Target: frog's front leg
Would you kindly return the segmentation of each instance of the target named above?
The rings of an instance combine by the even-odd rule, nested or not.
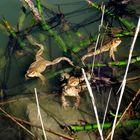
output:
[[[42,83],[42,85],[45,85],[45,82],[46,78],[40,73],[38,73],[37,77],[39,77],[41,79]]]
[[[69,106],[69,103],[67,102],[64,94],[62,94],[61,97],[62,108],[67,109],[65,108]]]
[[[112,58],[115,62],[115,55],[114,54],[117,50],[117,48],[110,48],[109,54],[110,58]]]

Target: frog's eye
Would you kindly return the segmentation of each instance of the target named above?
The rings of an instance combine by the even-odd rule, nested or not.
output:
[[[30,75],[34,75],[35,73],[36,72],[31,72]]]
[[[119,41],[120,43],[121,39],[120,38],[116,38],[117,43]]]
[[[35,75],[35,72],[30,72],[32,73],[28,73],[27,76],[31,77]]]

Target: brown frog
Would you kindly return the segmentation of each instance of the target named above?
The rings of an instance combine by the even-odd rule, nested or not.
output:
[[[86,87],[85,85],[81,85],[81,84],[84,80],[84,77],[83,76],[79,77],[70,76],[68,73],[64,73],[63,76],[68,80],[67,83],[63,84],[62,96],[61,97],[62,107],[65,108],[70,105],[68,103],[66,100],[65,96],[71,96],[76,98],[75,107],[77,108],[80,104],[80,98],[79,94],[82,90],[86,88]]]
[[[104,45],[100,48],[95,51],[96,52],[90,52],[85,55],[81,58],[82,63],[84,64],[85,59],[94,55],[97,55],[107,51],[109,51],[109,55],[114,61],[115,59],[115,57],[114,52],[117,51],[117,48],[121,42],[122,42],[120,38],[114,38],[113,40],[108,43]]]
[[[41,74],[44,70],[45,72],[46,67],[51,66],[49,65],[54,65],[62,61],[63,60],[67,61],[70,65],[74,66],[73,63],[69,58],[65,57],[61,57],[54,59],[56,60],[50,61],[49,61],[43,58],[42,55],[44,50],[44,46],[43,45],[38,43],[34,43],[34,45],[38,46],[40,48],[37,52],[36,55],[35,59],[36,58],[35,62],[34,62],[30,65],[28,70],[27,71],[25,75],[26,78],[33,77],[37,77],[41,79],[43,85],[44,83],[45,85],[45,77]]]

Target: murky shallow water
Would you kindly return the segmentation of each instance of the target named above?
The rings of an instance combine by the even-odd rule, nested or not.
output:
[[[30,44],[26,41],[26,48],[23,52],[12,54],[10,58],[5,51],[9,40],[7,33],[6,35],[4,28],[0,33],[1,42],[0,49],[0,70],[1,94],[1,102],[9,100],[15,100],[10,103],[3,106],[6,111],[10,114],[19,118],[30,120],[35,119],[35,121],[38,121],[36,117],[35,118],[36,112],[34,96],[34,88],[37,88],[38,92],[41,109],[44,114],[44,119],[46,127],[53,131],[58,132],[65,135],[69,135],[69,130],[65,130],[61,129],[61,128],[56,120],[57,120],[63,124],[69,125],[74,124],[79,124],[79,119],[89,123],[96,123],[89,95],[87,91],[80,94],[81,98],[81,103],[79,108],[75,109],[70,106],[65,110],[61,107],[60,86],[60,82],[59,75],[52,77],[57,72],[62,71],[66,68],[73,68],[66,63],[64,63],[47,68],[43,75],[47,76],[46,85],[42,86],[40,79],[36,78],[32,78],[26,81],[24,76],[30,64],[33,62],[36,49]],[[98,26],[100,21],[93,23],[87,23],[99,17],[99,12],[88,7],[86,2],[80,0],[68,2],[52,0],[48,1],[42,1],[43,5],[48,7],[52,11],[46,15],[46,18],[57,17],[54,13],[50,13],[53,11],[57,12],[58,14],[65,13],[65,20],[69,21],[70,24],[75,27],[71,30],[66,32],[62,31],[62,25],[54,27],[58,32],[62,32],[61,35],[65,41],[66,45],[70,48],[77,45],[78,46],[80,41],[89,39],[91,37],[97,35],[98,31]],[[44,57],[49,60],[52,60],[58,57],[63,55],[71,57],[75,64],[81,66],[79,59],[85,50],[79,53],[75,54],[65,53],[61,50],[53,39],[46,33],[37,29],[32,32],[32,35],[34,35],[38,41],[42,43],[47,46],[44,51]],[[119,95],[114,95],[119,86],[115,86],[108,86],[110,87],[103,86],[103,88],[94,86],[93,89],[100,119],[103,120],[103,115],[109,92],[111,87],[113,87],[114,92],[112,94],[108,110],[115,110],[117,105]],[[14,123],[1,114],[0,133],[0,139],[6,140],[11,139],[32,139],[32,136],[22,129],[17,125],[12,125],[16,123]],[[0,1],[0,6],[2,18],[4,16],[7,21],[16,29],[19,17],[21,13],[21,5],[20,1],[15,0],[11,1],[6,0],[1,2]],[[120,110],[123,111],[131,100],[135,93],[140,87],[139,80],[133,82],[129,82],[126,89]],[[122,44],[119,46],[118,51],[115,56],[117,60],[122,60],[127,59],[130,46],[132,41],[132,37],[122,37]],[[135,134],[139,132],[139,127],[124,128],[116,130],[116,135],[114,139],[123,139],[123,134],[130,140],[136,139],[139,135]],[[81,140],[88,140],[99,139],[99,135],[97,131],[91,131],[77,132],[74,136]],[[112,67],[114,76],[116,76],[118,81],[123,78],[125,67]],[[128,77],[139,76],[139,70],[140,62],[131,65]],[[139,47],[140,41],[138,40],[135,47],[133,55],[138,57],[140,52]],[[56,139],[64,139],[59,136],[53,135],[51,133],[47,133],[50,140]],[[32,23],[33,19],[29,16],[28,16],[25,27]],[[103,55],[100,62],[108,62],[108,56]],[[60,19],[54,18],[52,21],[55,26]],[[10,43],[9,47],[16,46],[13,39]],[[68,98],[72,105],[74,99]],[[38,133],[38,129],[36,130],[32,130],[34,134]],[[105,130],[105,135],[107,134],[109,130]],[[115,23],[114,26],[117,24],[118,27],[118,23]],[[130,131],[131,135],[127,133]],[[74,68],[73,71],[77,71]],[[116,136],[119,135],[119,138]]]

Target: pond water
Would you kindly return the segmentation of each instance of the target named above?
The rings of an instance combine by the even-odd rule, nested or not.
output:
[[[120,93],[116,94],[121,84],[127,63],[129,53],[129,49],[131,45],[140,12],[140,3],[138,0],[130,1],[126,6],[120,2],[108,1],[95,0],[95,5],[88,4],[85,0],[73,0],[69,1],[59,0],[41,0],[43,11],[43,16],[46,23],[38,21],[38,17],[32,13],[37,10],[29,6],[33,1],[29,1],[29,5],[23,0],[6,0],[0,2],[0,62],[0,109],[1,113],[0,124],[0,139],[5,140],[14,139],[12,140],[44,139],[42,132],[38,127],[40,127],[40,121],[37,116],[37,112],[34,88],[36,88],[38,93],[42,116],[45,127],[47,129],[46,134],[49,140],[71,139],[88,140],[100,139],[98,130],[82,131],[72,134],[72,130],[65,126],[77,125],[96,124],[96,120],[91,101],[87,88],[83,89],[86,86],[82,76],[81,68],[84,68],[88,74],[92,74],[90,82],[97,106],[100,122],[102,122],[110,91],[112,91],[108,108],[106,122],[112,123],[114,117],[110,115],[110,111],[115,112],[117,106]],[[139,46],[140,44],[139,33],[135,46],[132,59],[136,62],[130,65],[128,76],[128,81],[125,88],[124,95],[120,109],[120,114],[124,111],[140,87],[140,77],[139,73],[140,67],[140,60],[139,56],[140,52]],[[125,136],[130,140],[134,140],[139,138],[139,130],[140,126],[136,125],[116,129],[114,139],[124,139]],[[85,62],[86,66],[82,63],[81,59],[84,55],[92,51],[99,34],[100,35],[98,47],[102,47],[107,46],[107,51],[100,48],[99,55],[95,55],[95,67],[97,63],[106,65],[104,67],[96,67],[92,73],[91,70],[92,57],[87,58]],[[140,120],[140,104],[138,96],[134,102],[132,107],[126,114],[124,121],[135,120]],[[115,54],[115,63],[110,57],[108,43],[112,45],[111,41],[118,37],[121,41]],[[98,8],[104,1],[106,8],[109,12],[105,12],[103,25],[99,33],[99,25],[101,21],[101,12]],[[65,109],[62,106],[67,100],[70,106]],[[106,129],[103,133],[105,138],[111,129]],[[68,79],[60,76],[65,73],[70,74]],[[30,132],[17,123],[22,121],[22,123]],[[80,101],[80,106],[74,108],[75,103]],[[80,100],[76,94],[80,91]],[[4,110],[12,115],[8,117]],[[118,62],[125,65],[120,65],[114,66]],[[34,5],[37,6],[36,0],[33,0]],[[114,14],[114,18],[110,16],[110,13]],[[67,96],[63,98],[63,94],[69,95]],[[70,61],[75,65],[73,67]],[[13,120],[12,116],[16,117]],[[24,120],[29,121],[24,123]],[[23,120],[18,121],[19,118]],[[45,65],[48,65],[45,69]]]

